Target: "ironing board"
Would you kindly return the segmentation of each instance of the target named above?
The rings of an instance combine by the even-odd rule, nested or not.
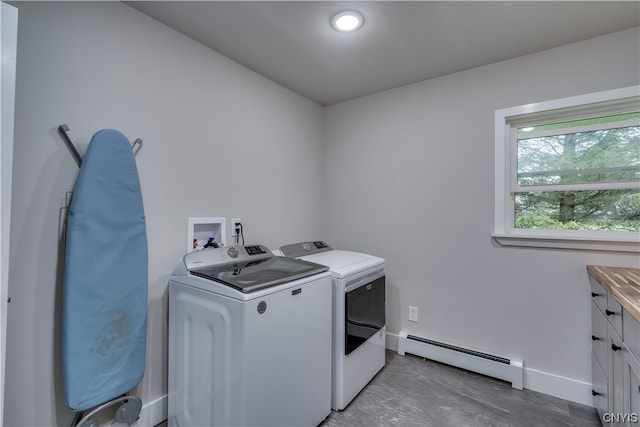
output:
[[[75,185],[67,219],[63,289],[63,317],[62,348],[64,392],[67,406],[77,413],[107,402],[128,392],[141,381],[145,370],[148,270],[148,255],[145,219],[140,184],[133,152],[128,139],[119,131],[108,129],[97,132],[92,138],[84,158]]]

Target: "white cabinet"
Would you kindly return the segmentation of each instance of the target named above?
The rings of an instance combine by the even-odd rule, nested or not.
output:
[[[628,351],[624,353],[623,368],[623,395],[624,399],[622,409],[623,407],[623,413],[629,414],[639,420],[640,408],[640,362]]]
[[[592,392],[595,406],[604,425],[636,425],[640,420],[640,361],[640,323],[621,306],[611,293],[607,292],[596,280],[590,277],[592,296],[591,310],[592,328]]]
[[[624,357],[623,362],[623,373],[624,392],[623,413],[635,414],[637,419],[640,413],[640,363],[638,360],[640,357],[640,323],[624,309],[623,311],[623,339],[624,345],[623,351]]]
[[[611,351],[609,334],[612,329],[605,313],[607,306],[607,293],[601,285],[590,277],[592,298],[591,307],[592,335],[592,392],[594,399],[594,406],[598,411],[600,419],[603,420],[611,407],[613,402],[613,388],[611,370],[611,359],[610,355]]]

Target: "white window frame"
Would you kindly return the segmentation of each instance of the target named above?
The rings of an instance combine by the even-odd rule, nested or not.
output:
[[[640,253],[640,233],[634,232],[563,230],[517,229],[514,225],[514,203],[512,193],[516,186],[512,180],[513,156],[517,155],[509,137],[516,126],[532,122],[565,121],[590,115],[617,113],[626,105],[632,105],[637,109],[640,98],[640,86],[632,86],[623,88],[501,109],[495,111],[495,178],[494,183],[495,217],[493,237],[503,246],[518,246],[563,249],[579,249],[605,251]]]

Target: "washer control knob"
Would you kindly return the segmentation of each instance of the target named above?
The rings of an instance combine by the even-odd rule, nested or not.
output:
[[[228,255],[232,258],[237,258],[239,254],[239,252],[237,248],[235,247],[230,247],[227,252]]]
[[[310,243],[304,243],[302,246],[303,250],[307,251],[308,252],[312,250],[312,247]]]

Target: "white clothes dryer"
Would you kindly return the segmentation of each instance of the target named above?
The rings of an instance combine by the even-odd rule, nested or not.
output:
[[[333,321],[332,344],[332,388],[331,407],[335,410],[343,410],[353,399],[385,365],[385,260],[375,256],[354,252],[333,249],[323,241],[311,241],[282,246],[276,253],[282,256],[308,261],[329,267],[332,277],[332,313]]]
[[[301,260],[276,257],[263,245],[250,245],[197,251],[186,254],[169,281],[169,337],[168,426],[318,426],[331,412],[331,277],[327,267]]]

